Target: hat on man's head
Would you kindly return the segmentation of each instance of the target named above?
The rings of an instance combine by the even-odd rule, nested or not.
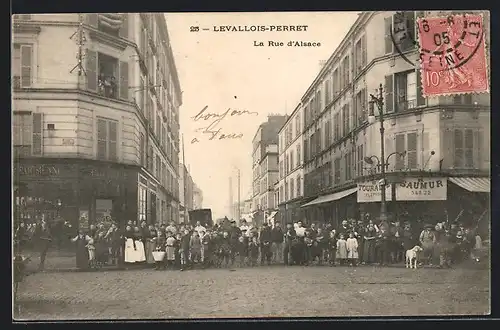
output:
[[[434,226],[430,224],[427,224],[423,227],[426,229],[432,229],[436,226]]]

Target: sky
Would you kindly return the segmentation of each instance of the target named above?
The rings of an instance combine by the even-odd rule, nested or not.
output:
[[[172,48],[181,86],[183,103],[180,109],[180,123],[186,163],[196,185],[203,191],[203,207],[211,208],[214,219],[229,215],[229,178],[232,177],[234,202],[237,202],[237,171],[240,170],[241,201],[250,197],[252,177],[252,140],[260,124],[266,121],[269,114],[291,114],[320,70],[320,61],[327,60],[339,44],[357,18],[357,12],[289,12],[285,13],[169,13],[165,14]],[[281,25],[308,26],[300,31],[272,31],[256,32],[220,31],[219,26],[276,26]],[[320,42],[320,47],[287,47],[288,41]],[[218,118],[209,114],[223,114],[229,109],[229,113],[219,122],[207,129]],[[269,46],[269,42],[283,42],[284,46]],[[220,129],[216,136],[206,131],[214,131]],[[191,31],[191,27],[199,27],[199,32]],[[265,46],[253,46],[262,42]],[[180,158],[182,163],[183,158],[181,149]]]

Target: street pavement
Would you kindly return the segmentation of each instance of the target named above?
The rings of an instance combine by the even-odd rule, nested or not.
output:
[[[27,277],[19,289],[20,314],[15,316],[16,320],[93,319],[141,319],[277,317],[311,317],[378,316],[484,315],[490,312],[489,269],[481,268],[431,269],[431,268],[412,270],[401,267],[334,267],[322,266],[304,267],[265,266],[253,268],[216,269],[182,271],[155,271],[150,269],[104,272],[35,273]]]

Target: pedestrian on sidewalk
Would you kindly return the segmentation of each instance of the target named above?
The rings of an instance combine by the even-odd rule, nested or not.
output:
[[[330,266],[335,266],[336,256],[337,244],[337,240],[336,231],[331,229],[330,234],[328,240],[328,262]]]
[[[345,237],[343,233],[341,233],[338,240],[337,241],[336,258],[341,266],[345,265],[347,258],[348,253],[347,248],[347,243],[345,239]]]
[[[265,222],[261,231],[259,236],[261,251],[261,265],[264,265],[265,260],[269,266],[270,265],[272,256],[271,245],[271,241],[272,239],[271,234],[271,230],[266,222]]]
[[[89,265],[89,255],[88,250],[86,246],[89,241],[90,241],[91,237],[87,235],[80,229],[77,236],[71,239],[71,241],[76,243],[76,265],[77,269],[82,270],[88,269]]]
[[[175,263],[175,251],[176,253],[175,244],[176,240],[172,232],[167,232],[166,247],[166,265],[167,269],[172,269]]]
[[[358,249],[358,242],[356,238],[355,239],[355,234],[356,233],[352,232],[349,235],[349,237],[346,242],[346,246],[348,254],[347,256],[349,263],[350,266],[357,266],[358,256],[359,258]]]
[[[42,220],[36,231],[35,237],[37,237],[39,246],[40,256],[39,271],[43,271],[45,266],[45,261],[47,253],[52,241],[52,235],[48,223],[44,220]]]
[[[273,229],[272,230],[271,234],[272,246],[272,262],[275,263],[281,263],[283,260],[283,247],[284,233],[279,222],[276,222]]]

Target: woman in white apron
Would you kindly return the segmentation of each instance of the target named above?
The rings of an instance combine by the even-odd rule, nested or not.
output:
[[[134,230],[134,238],[136,257],[136,262],[142,262],[146,261],[145,249],[144,246],[142,233],[140,231],[139,227],[135,227]]]
[[[126,229],[124,235],[125,244],[124,255],[124,259],[125,263],[135,263],[136,261],[136,248],[134,242],[134,233],[132,230],[131,226],[126,226]]]

